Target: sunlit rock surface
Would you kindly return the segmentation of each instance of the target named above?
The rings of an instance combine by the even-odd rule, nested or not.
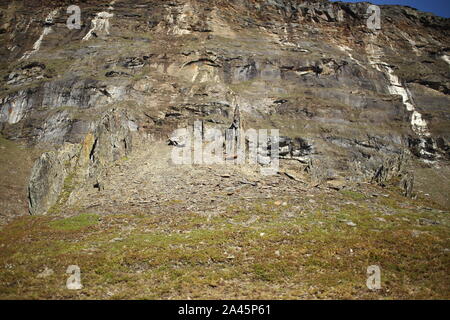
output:
[[[95,149],[92,144],[89,167],[105,166],[131,151],[131,135],[150,144],[154,141],[166,141],[176,128],[186,127],[198,119],[224,130],[231,124],[235,110],[239,105],[243,129],[279,129],[282,136],[293,141],[304,141],[310,151],[282,146],[282,156],[316,168],[324,180],[377,181],[380,170],[386,170],[386,161],[407,157],[408,165],[399,175],[414,173],[421,192],[430,194],[443,205],[449,205],[449,185],[446,179],[429,184],[430,170],[448,177],[450,127],[449,108],[449,20],[401,6],[381,6],[381,30],[372,30],[367,27],[367,3],[352,4],[323,1],[120,1],[85,1],[78,4],[81,9],[81,29],[70,29],[66,26],[68,1],[5,1],[0,4],[1,69],[0,104],[0,131],[6,138],[25,142],[31,147],[52,151],[41,156],[34,166],[29,194],[32,213],[44,213],[62,197],[64,180],[70,172],[80,178],[74,188],[100,188],[101,172],[80,175],[78,165],[70,165],[57,181],[47,176],[53,171],[62,172],[59,168],[65,162],[60,154],[68,144],[81,147],[88,141],[109,141]],[[104,127],[105,119],[111,115],[115,111],[115,126]],[[75,162],[81,161],[81,153],[74,152]]]

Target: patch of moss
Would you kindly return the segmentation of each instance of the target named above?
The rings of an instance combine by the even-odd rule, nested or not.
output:
[[[341,193],[345,196],[352,199],[353,200],[357,201],[360,200],[364,200],[366,198],[365,195],[361,194],[361,193],[349,190],[342,190]]]
[[[80,215],[64,219],[60,219],[49,223],[50,227],[56,230],[67,231],[73,231],[80,230],[87,227],[97,224],[99,220],[99,216],[95,214],[80,214]]]
[[[63,188],[56,203],[48,210],[49,215],[50,214],[55,214],[60,213],[62,206],[66,203],[70,196],[75,186],[73,181],[75,177],[76,174],[77,173],[73,172],[69,174],[65,177]]]

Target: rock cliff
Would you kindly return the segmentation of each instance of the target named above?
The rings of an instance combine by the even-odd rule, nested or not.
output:
[[[401,6],[381,6],[381,26],[376,31],[367,27],[369,3],[352,4],[340,2],[291,0],[231,1],[214,0],[138,1],[119,0],[109,2],[87,1],[0,1],[1,70],[0,97],[0,131],[7,139],[25,142],[30,149],[47,151],[37,159],[31,171],[28,193],[31,214],[39,214],[61,210],[66,201],[73,206],[81,197],[81,193],[104,189],[105,169],[135,150],[139,152],[159,141],[167,141],[175,129],[188,126],[201,119],[206,127],[229,128],[238,109],[241,129],[279,129],[282,137],[280,148],[281,164],[320,183],[343,184],[366,182],[401,185],[406,195],[412,196],[412,183],[414,179],[417,194],[427,194],[442,205],[449,207],[450,72],[450,20]],[[68,28],[68,5],[78,5],[81,10],[81,28]]]

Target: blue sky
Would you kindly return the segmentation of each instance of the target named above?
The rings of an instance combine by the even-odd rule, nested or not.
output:
[[[380,5],[384,4],[388,4],[405,5],[427,12],[431,12],[437,15],[449,18],[450,16],[450,0],[366,0],[371,3]],[[352,0],[340,0],[343,2],[362,2],[364,1]]]

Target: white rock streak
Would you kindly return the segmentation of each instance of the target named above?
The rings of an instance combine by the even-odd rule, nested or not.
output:
[[[34,43],[32,51],[29,51],[24,54],[20,59],[20,60],[27,59],[32,55],[36,53],[40,48],[43,40],[45,36],[46,36],[52,32],[52,27],[51,25],[45,27],[42,33],[36,42]],[[46,22],[52,22],[58,13],[58,9],[53,10],[55,11],[50,12],[46,18]]]
[[[105,33],[109,35],[110,22],[109,21],[113,16],[114,18],[114,14],[109,12],[104,11],[97,13],[97,14],[91,22],[91,28],[87,34],[83,37],[82,41],[90,40],[95,32],[100,32],[104,31]],[[109,5],[108,11],[112,11],[114,10],[113,5],[114,5],[116,1],[112,1]]]
[[[409,42],[412,48],[412,49],[417,56],[420,56],[420,53],[416,46],[416,42],[410,38],[408,34],[404,32],[399,30],[400,34]]]
[[[441,58],[450,65],[450,60],[449,56],[445,55],[444,54]]]
[[[427,123],[416,109],[412,101],[406,88],[401,83],[398,77],[394,74],[394,70],[386,63],[382,61],[383,52],[380,47],[374,44],[374,41],[370,41],[366,49],[368,54],[369,63],[379,71],[385,74],[389,82],[388,90],[393,95],[399,95],[402,97],[402,101],[408,112],[412,112],[411,123],[412,130],[420,137],[429,137],[430,134]]]
[[[367,68],[358,61],[358,60],[353,57],[352,52],[351,54],[352,49],[347,46],[338,44],[337,47],[342,51],[348,55],[350,59],[356,63],[358,65],[365,69]]]

